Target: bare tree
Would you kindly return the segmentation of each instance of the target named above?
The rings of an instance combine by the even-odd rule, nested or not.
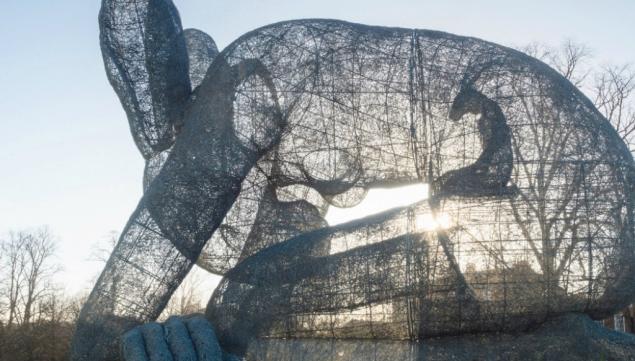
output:
[[[16,324],[28,324],[33,321],[33,317],[39,303],[43,302],[55,289],[50,281],[52,276],[61,269],[52,262],[56,246],[56,241],[47,227],[42,227],[35,230],[27,231],[10,232],[5,240],[1,243],[3,263],[6,264],[2,294],[8,306],[7,324],[11,325]]]
[[[205,309],[201,296],[201,289],[202,281],[199,274],[195,272],[191,272],[184,280],[172,296],[168,304],[161,314],[160,319],[166,319],[170,316],[175,315],[185,315],[200,312]]]
[[[28,324],[31,320],[33,313],[35,304],[49,296],[53,290],[49,281],[52,275],[59,271],[59,267],[51,263],[55,251],[56,243],[48,228],[43,227],[27,235],[24,250],[26,254],[25,281],[26,281],[24,293],[22,296],[24,306],[23,313],[23,322]]]
[[[587,182],[601,184],[607,175],[602,167],[601,154],[596,155],[597,162],[566,163],[561,161],[567,153],[575,152],[575,149],[565,149],[568,138],[572,137],[571,128],[554,126],[549,132],[539,132],[539,123],[550,117],[560,117],[549,111],[551,105],[538,102],[529,103],[522,99],[531,135],[514,141],[515,155],[521,157],[522,153],[518,148],[529,142],[535,144],[536,153],[531,161],[521,160],[522,166],[514,171],[513,182],[526,185],[519,190],[519,203],[511,202],[514,218],[537,261],[544,278],[545,291],[552,296],[571,286],[564,272],[573,262],[587,274],[594,274],[594,255],[584,251],[597,234],[603,231],[603,222],[607,224],[611,222],[610,216],[597,216],[592,210],[602,208],[607,199],[619,199],[610,188],[597,189],[594,197],[589,197],[585,191]],[[635,73],[630,66],[592,66],[592,51],[585,45],[566,39],[557,48],[536,42],[524,47],[522,51],[547,63],[591,98],[597,108],[610,121],[632,152],[634,147],[635,129],[635,114],[633,107],[635,84]],[[542,177],[534,178],[530,176],[536,168]],[[532,219],[536,220],[537,227],[530,227]],[[564,179],[556,174],[569,174]],[[592,292],[590,284],[588,292]],[[550,124],[560,124],[555,121]]]
[[[81,308],[81,305],[88,295],[82,294],[75,296],[69,297],[61,289],[55,289],[50,292],[38,302],[32,322],[37,323],[47,322],[55,324],[59,324],[63,323],[72,324],[74,323],[79,313],[78,309]]]
[[[635,71],[631,64],[595,66],[591,65],[593,58],[591,49],[584,44],[567,39],[557,47],[552,47],[542,43],[532,43],[519,49],[528,54],[547,63],[559,72],[567,79],[579,88],[585,91],[596,107],[610,122],[615,128],[620,136],[631,151],[635,153]]]
[[[544,62],[551,66],[577,87],[583,87],[591,72],[590,62],[592,59],[592,52],[589,47],[582,43],[577,42],[571,39],[565,39],[556,48],[539,42],[534,42],[519,48],[523,52]]]
[[[596,107],[602,112],[616,129],[620,136],[632,152],[635,151],[635,105],[635,72],[632,66],[628,65],[620,66],[606,66],[602,68],[602,71],[596,74],[593,85],[594,102]]]
[[[577,87],[582,86],[589,75],[590,71],[587,66],[592,54],[591,50],[584,44],[576,42],[570,39],[566,39],[550,56],[549,61],[554,68]]]
[[[20,322],[20,313],[18,309],[19,306],[20,292],[24,283],[24,270],[26,261],[24,255],[23,249],[25,234],[21,233],[10,232],[7,237],[0,242],[2,260],[2,264],[6,265],[4,270],[2,289],[2,298],[4,299],[8,309],[7,314],[7,325],[12,325]]]
[[[110,256],[113,250],[117,243],[119,237],[119,233],[114,230],[110,230],[104,237],[93,244],[89,260],[94,261],[105,264]]]
[[[83,292],[67,298],[66,303],[66,321],[74,325],[79,317],[81,310],[88,297],[88,292]]]

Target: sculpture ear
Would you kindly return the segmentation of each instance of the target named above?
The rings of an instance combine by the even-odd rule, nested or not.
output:
[[[187,29],[183,31],[187,50],[189,65],[189,77],[192,89],[196,89],[200,85],[204,78],[210,65],[219,52],[213,38],[204,32],[197,29]]]
[[[191,93],[190,79],[188,73],[188,55],[178,12],[170,0],[103,0],[99,18],[101,47],[108,77],[126,112],[133,137],[142,155],[147,159],[172,146],[175,135],[174,125],[180,123],[186,103]]]

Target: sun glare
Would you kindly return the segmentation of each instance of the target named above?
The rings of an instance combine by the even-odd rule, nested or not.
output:
[[[358,205],[348,208],[329,207],[325,219],[332,226],[382,212],[393,208],[406,206],[427,199],[428,195],[428,185],[423,183],[393,188],[378,188],[370,189],[365,197]],[[450,217],[446,214],[440,214],[435,217],[431,214],[423,214],[417,215],[416,222],[417,229],[424,231],[430,231],[441,228],[447,228],[451,226],[451,222]]]
[[[439,229],[446,229],[451,227],[452,223],[448,214],[441,213],[435,216],[432,214],[425,214],[417,215],[415,221],[415,225],[418,230],[425,231],[433,231]]]
[[[374,188],[369,190],[365,198],[358,205],[348,208],[339,208],[334,206],[330,206],[325,216],[326,221],[332,226],[382,212],[393,208],[406,206],[426,199],[428,196],[428,185],[421,183],[406,186],[391,188]]]

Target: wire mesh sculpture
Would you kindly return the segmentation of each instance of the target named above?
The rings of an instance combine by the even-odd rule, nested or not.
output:
[[[424,30],[368,26],[332,20],[302,20],[277,23],[247,33],[219,53],[211,37],[197,30],[182,30],[178,12],[170,0],[103,0],[100,16],[101,44],[107,74],[125,109],[136,144],[146,160],[143,195],[82,312],[73,344],[74,360],[104,360],[116,356],[116,339],[125,329],[155,319],[194,263],[224,277],[209,303],[207,313],[224,348],[240,354],[254,337],[312,337],[409,339],[474,332],[526,329],[556,314],[579,311],[601,318],[629,303],[635,294],[634,190],[635,168],[632,156],[608,122],[582,93],[548,66],[517,51],[477,39]],[[431,185],[427,201],[330,228],[323,218],[328,206],[349,207],[359,203],[369,189],[424,182]]]

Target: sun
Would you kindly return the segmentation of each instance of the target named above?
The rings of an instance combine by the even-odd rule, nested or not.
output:
[[[441,229],[447,229],[451,227],[453,223],[449,215],[445,213],[440,213],[436,214],[436,216],[430,213],[422,214],[416,215],[415,222],[415,226],[417,230],[422,231],[433,231]]]
[[[407,206],[419,202],[428,198],[429,188],[427,184],[422,183],[392,188],[374,188],[369,190],[367,195],[358,205],[348,208],[339,208],[334,206],[330,206],[325,216],[326,221],[331,226],[362,218],[388,210],[393,208]],[[453,227],[453,222],[451,218],[448,214],[441,212],[434,214],[432,212],[428,213],[417,214],[415,220],[415,229],[419,232],[428,232],[443,229],[447,229]]]

